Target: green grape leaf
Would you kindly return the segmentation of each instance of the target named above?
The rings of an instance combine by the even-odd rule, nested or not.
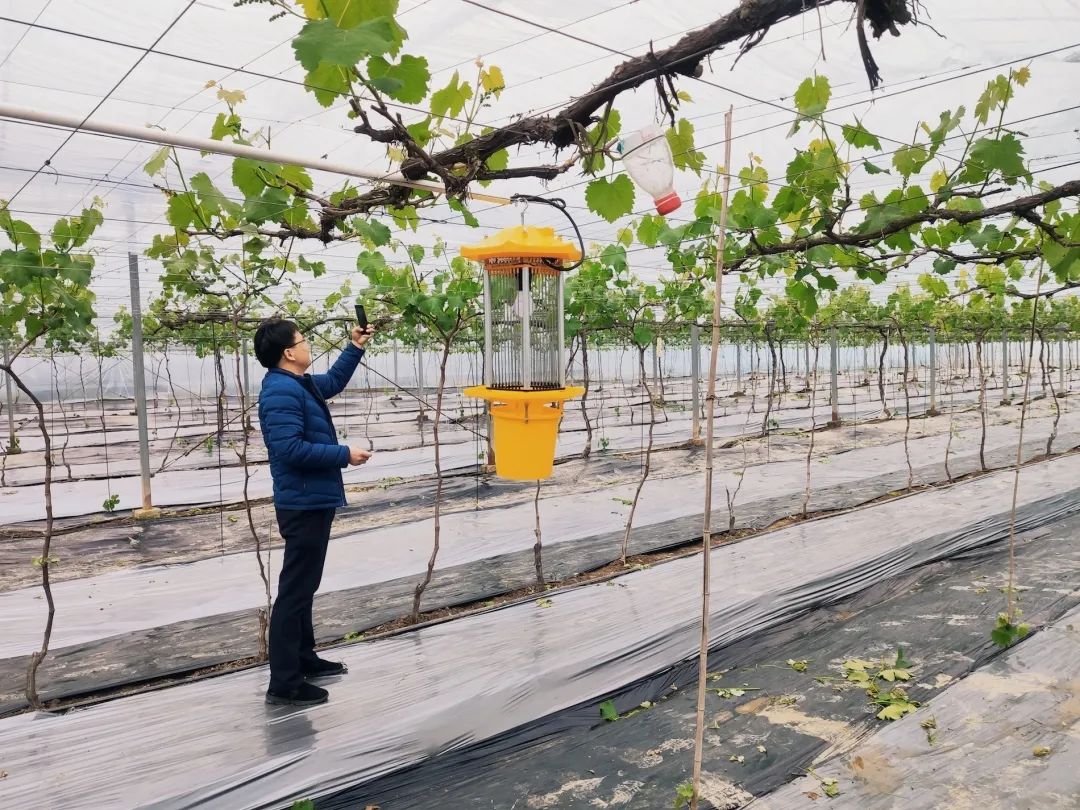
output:
[[[659,241],[659,235],[662,229],[667,226],[664,218],[658,215],[648,214],[643,217],[640,222],[637,229],[637,240],[648,247],[653,247],[657,245]]]
[[[198,205],[193,194],[189,192],[173,194],[168,200],[167,209],[167,219],[170,225],[181,230],[188,228],[197,222],[197,216],[196,212]]]
[[[312,262],[308,260],[301,254],[298,258],[298,265],[301,270],[311,273],[315,279],[325,274],[326,270],[325,262],[317,261]]]
[[[889,174],[890,171],[879,167],[869,161],[863,161],[863,167],[869,175],[884,174]]]
[[[10,240],[27,251],[34,253],[40,253],[41,247],[41,236],[30,224],[24,221],[13,219],[8,211],[4,208],[0,208],[0,226],[5,232]]]
[[[67,250],[73,239],[73,229],[70,221],[66,218],[59,218],[54,225],[51,234],[53,244],[60,250]]]
[[[375,283],[380,274],[387,266],[384,255],[377,251],[363,251],[357,257],[357,269]]]
[[[599,178],[590,182],[586,189],[586,201],[589,209],[611,223],[631,212],[634,206],[635,193],[633,184],[627,176],[622,174],[617,176],[610,182],[605,178]]]
[[[416,143],[423,148],[432,140],[434,134],[431,130],[431,124],[432,120],[430,116],[421,121],[406,126],[407,131]]]
[[[421,102],[428,95],[428,85],[431,78],[426,58],[407,55],[402,55],[397,65],[391,65],[383,56],[373,56],[368,60],[367,67],[368,75],[373,85],[382,92],[399,101],[412,104]]]
[[[882,150],[882,146],[878,137],[864,128],[860,121],[853,125],[846,124],[842,127],[844,139],[850,144],[858,148],[873,148],[877,150]]]
[[[204,172],[199,172],[191,177],[189,184],[191,188],[197,195],[204,211],[211,216],[218,215],[224,212],[235,217],[240,211],[240,206],[225,196],[213,183],[209,176]]]
[[[235,138],[239,138],[241,134],[241,120],[239,116],[234,113],[222,113],[217,114],[211,130],[211,140],[222,140],[227,136],[231,136]]]
[[[606,120],[602,120],[593,125],[586,133],[586,137],[590,146],[594,151],[587,156],[583,168],[587,174],[594,174],[603,170],[606,164],[605,156],[599,150],[612,139],[617,137],[621,130],[621,116],[618,110],[612,109],[607,116]]]
[[[233,160],[232,173],[232,183],[247,197],[257,197],[266,187],[264,176],[259,170],[265,165],[261,161],[257,161],[246,158],[237,158]]]
[[[328,63],[323,63],[307,73],[304,83],[307,90],[313,93],[318,103],[324,107],[329,107],[335,102],[337,98],[349,94],[351,86],[346,68]]]
[[[308,19],[314,20],[329,19],[339,28],[346,29],[354,27],[362,22],[381,17],[393,17],[398,11],[399,0],[296,0],[297,4],[302,6]]]
[[[267,170],[281,179],[286,181],[305,190],[310,191],[313,187],[313,182],[307,170],[302,167],[289,164],[278,165],[274,164],[264,164]]]
[[[689,169],[700,175],[706,159],[704,153],[695,150],[693,123],[684,118],[677,120],[675,128],[668,128],[666,132],[667,139],[671,149],[676,169]]]
[[[366,242],[377,247],[389,244],[392,235],[390,229],[382,223],[375,220],[367,220],[356,218],[351,223],[353,230]]]
[[[321,64],[330,64],[351,68],[364,58],[387,53],[394,49],[397,36],[391,18],[384,17],[370,20],[348,29],[339,28],[329,19],[308,21],[292,43],[296,58],[307,71],[313,71]]]
[[[900,148],[893,154],[893,165],[905,178],[920,171],[930,159],[930,156],[922,145],[914,145]]]
[[[484,92],[495,94],[497,97],[506,86],[502,70],[497,66],[492,65],[481,72],[480,79],[481,86]]]
[[[250,220],[253,224],[260,224],[267,221],[277,221],[284,217],[291,204],[289,194],[282,189],[266,187],[261,195],[247,197],[243,208],[243,216]]]
[[[170,154],[171,147],[167,146],[163,146],[156,151],[144,167],[146,174],[152,177],[162,172]]]
[[[282,214],[282,218],[286,224],[295,229],[303,229],[316,230],[315,224],[309,215],[306,201],[300,198],[294,197],[291,202]]]
[[[652,329],[645,325],[641,324],[636,324],[633,330],[633,341],[640,347],[644,347],[652,345],[655,335]]]
[[[455,71],[449,83],[443,88],[432,94],[431,101],[431,112],[433,117],[439,119],[447,116],[454,117],[458,116],[462,111],[466,102],[474,96],[469,82],[461,82],[458,71]]]
[[[828,79],[824,76],[807,77],[795,92],[794,98],[795,106],[801,116],[810,117],[819,115],[827,109],[831,94],[831,88]]]
[[[605,721],[612,722],[619,720],[619,714],[614,705],[613,700],[607,700],[600,704],[600,712],[601,716]]]
[[[414,232],[418,229],[419,219],[415,206],[411,205],[389,208],[388,212],[395,223],[401,230],[410,229]]]
[[[485,162],[486,168],[491,171],[501,171],[507,169],[509,164],[509,151],[506,149],[501,149],[488,157]]]
[[[479,221],[459,198],[450,198],[448,204],[450,208],[461,215],[464,223],[470,227],[479,227]]]
[[[921,288],[935,298],[944,298],[948,296],[949,292],[949,286],[944,280],[928,273],[920,274],[918,281]]]
[[[886,706],[877,714],[877,718],[883,720],[895,721],[900,719],[909,713],[915,712],[917,707],[911,703],[905,702],[895,702]]]
[[[931,139],[932,153],[936,153],[944,142],[946,135],[961,124],[966,110],[964,106],[960,106],[955,113],[949,111],[941,112],[938,126],[932,129],[924,122],[921,127]]]
[[[1031,177],[1023,161],[1024,148],[1020,140],[1010,133],[1005,135],[999,139],[981,138],[975,141],[971,148],[969,163],[978,163],[985,171],[998,171],[1007,182],[1015,182],[1018,177]]]

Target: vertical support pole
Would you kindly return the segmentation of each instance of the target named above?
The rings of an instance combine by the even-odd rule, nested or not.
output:
[[[250,386],[249,345],[248,339],[245,337],[241,341],[243,385],[243,393],[241,400],[242,424],[245,430],[250,430],[252,426],[248,403],[251,399]]]
[[[1064,333],[1059,333],[1058,343],[1059,365],[1059,377],[1058,396],[1065,396],[1065,375],[1064,352]]]
[[[652,345],[652,365],[653,387],[654,391],[659,391],[659,338],[654,338]]]
[[[492,303],[491,276],[486,266],[483,275],[483,315],[484,331],[483,384],[490,387],[494,384],[493,345],[493,320]],[[494,427],[491,412],[491,403],[485,399],[483,404],[486,428],[485,435],[486,454],[485,465],[485,472],[494,472],[495,460],[493,442]],[[560,340],[562,334],[560,329]]]
[[[804,362],[805,382],[804,389],[809,391],[811,387],[811,383],[813,375],[811,367],[810,342],[808,339],[804,346]]]
[[[395,381],[399,381],[399,344],[396,338],[392,343],[393,353],[393,377]]]
[[[483,275],[484,345],[484,370],[483,385],[490,386],[494,383],[492,332],[493,326],[492,308],[491,303],[492,298],[491,291],[491,277],[485,268]]]
[[[145,378],[138,256],[132,252],[128,254],[132,325],[132,348],[134,392],[136,403],[141,484],[142,507],[134,510],[133,515],[140,518],[157,517],[161,511],[153,506],[152,501],[148,438],[148,425],[145,383]]]
[[[736,393],[741,395],[743,392],[742,375],[742,349],[741,342],[736,342]]]
[[[557,327],[558,353],[556,357],[556,364],[558,371],[558,380],[560,388],[566,388],[566,366],[563,360],[565,353],[565,312],[564,289],[564,274],[560,271],[556,276],[557,300]]]
[[[418,395],[421,401],[425,400],[425,388],[423,362],[423,352],[422,345],[418,343],[416,351],[417,377],[417,381]],[[423,411],[423,406],[421,403],[421,411]]]
[[[934,328],[930,328],[928,332],[929,352],[929,406],[928,415],[933,416],[937,414],[937,366],[936,359],[937,355],[936,346],[936,332]]]
[[[838,385],[838,335],[836,327],[830,328],[830,393],[831,415],[831,423],[834,427],[840,425]]]
[[[521,269],[523,306],[520,315],[522,322],[522,390],[532,390],[532,349],[531,344],[532,302],[530,268],[525,264]]]
[[[1009,390],[1009,348],[1007,331],[1003,329],[1002,336],[1002,396],[1001,405],[1009,405],[1011,401]]]
[[[242,338],[241,348],[243,363],[243,384],[245,396],[249,396],[250,388],[249,346],[247,338]]]
[[[692,444],[701,444],[700,428],[700,327],[693,323],[690,327],[691,347],[691,371],[692,403],[692,433],[691,440]]]
[[[718,354],[720,329],[725,240],[727,227],[730,184],[730,172],[726,171],[724,176],[716,254],[715,287],[711,342],[711,352],[707,395],[708,413],[706,425],[705,474],[705,502],[703,514],[702,551],[703,566],[702,571],[701,631],[698,655],[698,677],[696,706],[694,755],[689,810],[698,810],[702,771],[705,719],[706,688],[710,634],[711,561],[712,539],[711,522],[713,475],[714,419]],[[732,115],[734,109],[730,107],[725,117],[725,146],[724,167],[731,167]]]
[[[12,379],[10,374],[5,374],[6,394],[7,416],[9,435],[9,439],[6,451],[9,455],[17,452],[18,445],[15,428],[14,413],[14,400]],[[5,366],[10,367],[10,351],[8,343],[5,341],[2,347]]]

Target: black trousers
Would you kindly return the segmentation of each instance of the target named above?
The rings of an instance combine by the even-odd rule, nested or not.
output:
[[[297,510],[276,509],[277,522],[285,547],[276,600],[273,605],[269,628],[270,689],[276,692],[287,693],[297,688],[303,682],[303,671],[316,660],[312,619],[313,599],[321,581],[335,509]]]

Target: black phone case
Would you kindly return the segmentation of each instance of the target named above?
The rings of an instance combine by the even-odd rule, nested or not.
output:
[[[355,304],[355,311],[358,325],[362,328],[366,328],[369,325],[364,306],[360,304]]]

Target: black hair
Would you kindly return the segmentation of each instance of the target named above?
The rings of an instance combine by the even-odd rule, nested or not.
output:
[[[254,349],[256,357],[262,366],[268,369],[277,367],[286,349],[292,347],[295,343],[295,338],[299,331],[294,322],[276,317],[261,322],[254,336]]]

